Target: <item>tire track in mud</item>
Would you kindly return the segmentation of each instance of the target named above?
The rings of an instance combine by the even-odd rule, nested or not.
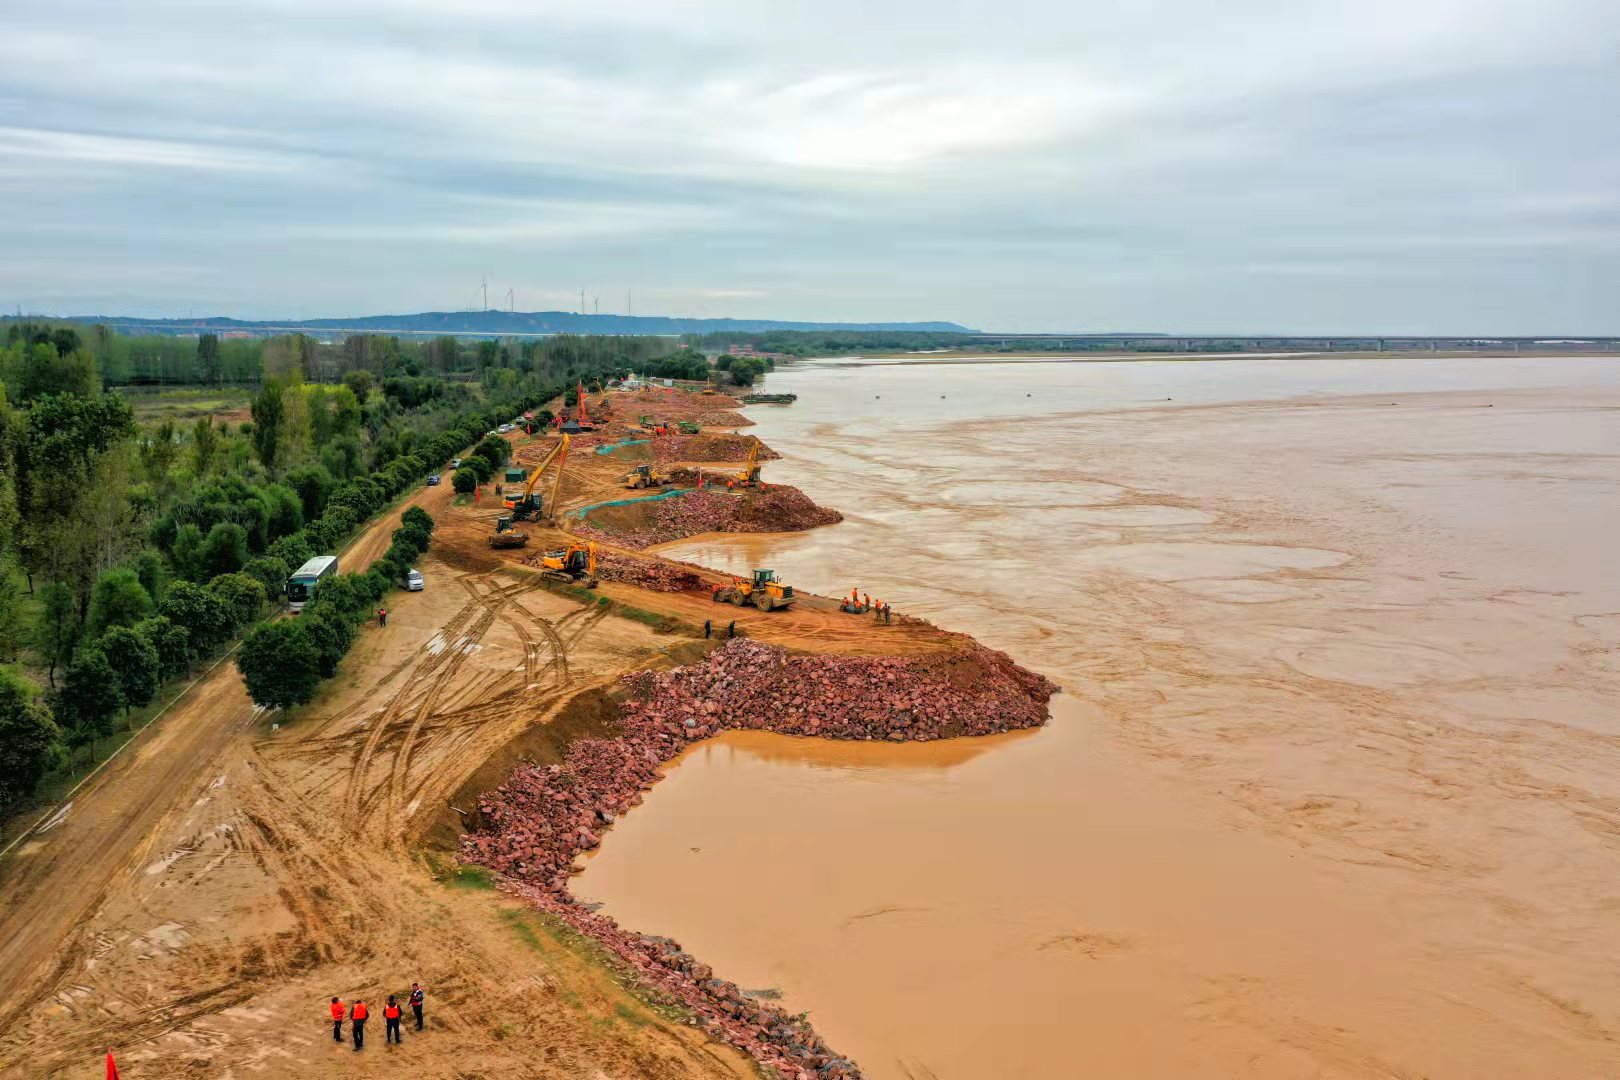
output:
[[[459,671],[471,649],[481,641],[497,617],[504,595],[496,589],[488,595],[479,595],[471,582],[464,577],[461,582],[481,609],[467,631],[434,659],[449,656],[445,662],[425,665],[429,677],[421,700],[409,713],[409,718],[389,765],[389,773],[380,793],[383,799],[385,820],[393,820],[401,810],[400,788],[404,771],[408,766],[419,732],[447,686]],[[379,722],[362,760],[357,762],[351,780],[356,791],[363,789],[365,776],[384,736],[399,715],[396,711]],[[377,797],[377,792],[367,798],[362,791],[355,809],[363,813]],[[383,842],[397,847],[400,841],[396,831],[386,830]]]

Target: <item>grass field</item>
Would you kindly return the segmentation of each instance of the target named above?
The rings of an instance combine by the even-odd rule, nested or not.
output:
[[[117,390],[130,404],[138,423],[159,423],[166,419],[186,423],[206,414],[236,423],[250,419],[248,411],[252,392],[246,387],[192,387],[124,387]]]

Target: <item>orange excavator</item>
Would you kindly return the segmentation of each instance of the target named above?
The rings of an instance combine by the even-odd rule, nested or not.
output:
[[[563,433],[558,442],[531,474],[521,493],[514,491],[504,496],[504,505],[511,510],[514,522],[541,518],[549,506],[550,513],[543,520],[553,520],[556,516],[561,483],[570,443],[570,435]],[[543,499],[535,490],[540,478],[554,462],[555,468],[551,485],[549,499]]]
[[[577,384],[577,421],[582,431],[594,430],[594,425],[590,419],[587,410],[586,393],[581,380]]]

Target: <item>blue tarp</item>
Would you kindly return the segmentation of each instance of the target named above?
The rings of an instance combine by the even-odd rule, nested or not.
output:
[[[576,519],[581,518],[594,510],[631,504],[646,501],[653,501],[681,496],[696,490],[695,488],[674,488],[655,494],[607,501],[594,504],[576,510],[571,513]]]
[[[606,455],[621,447],[643,444],[651,441],[647,439],[628,439],[613,443],[600,445],[594,448],[594,452],[599,455]]]

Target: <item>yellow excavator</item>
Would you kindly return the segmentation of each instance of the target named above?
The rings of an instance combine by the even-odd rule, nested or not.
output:
[[[623,477],[623,486],[628,489],[654,488],[668,485],[672,481],[666,476],[654,471],[650,464],[641,464],[633,467],[633,469]]]
[[[758,438],[754,436],[750,451],[743,468],[735,478],[736,485],[743,487],[761,487],[761,471],[758,462],[758,456],[762,444]]]
[[[530,475],[521,493],[514,491],[504,497],[504,505],[511,511],[514,522],[535,519],[552,520],[556,517],[562,479],[571,437],[565,433],[559,437],[559,441]],[[543,474],[554,462],[556,467],[551,485],[549,497],[545,499],[535,493],[535,489]]]
[[[774,571],[769,569],[756,569],[751,579],[733,578],[729,585],[716,586],[712,595],[715,603],[733,603],[739,606],[752,605],[763,611],[769,611],[787,608],[795,601],[794,587],[776,580]]]
[[[596,573],[597,563],[597,549],[595,543],[583,544],[570,542],[566,548],[545,553],[541,558],[542,577],[546,579],[573,582],[581,582],[588,588],[594,588],[599,584]]]

